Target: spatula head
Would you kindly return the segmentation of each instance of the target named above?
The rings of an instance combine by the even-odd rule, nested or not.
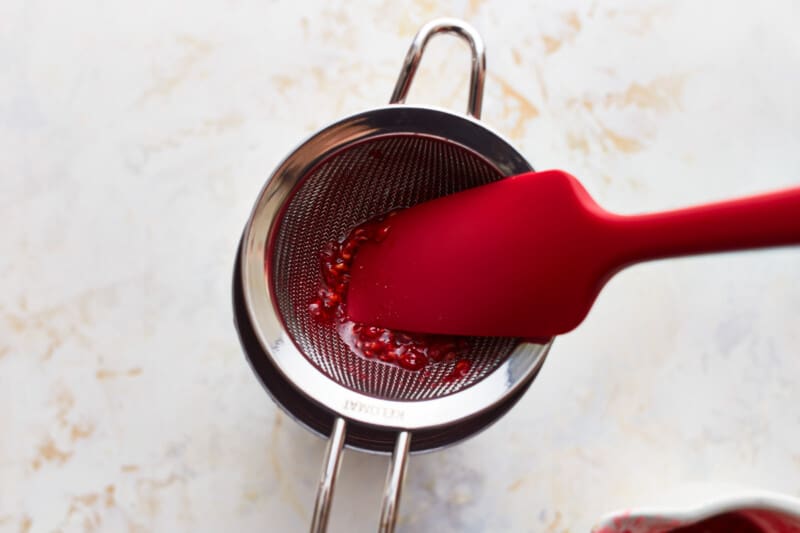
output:
[[[348,296],[348,314],[356,321],[401,330],[448,334],[542,338],[569,331],[583,320],[612,268],[603,211],[591,199],[575,178],[562,171],[546,171],[520,175],[415,206],[400,212],[391,219],[389,232],[381,243],[365,245],[355,258]]]

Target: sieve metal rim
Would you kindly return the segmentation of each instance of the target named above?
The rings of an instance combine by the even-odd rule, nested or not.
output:
[[[302,142],[274,171],[260,193],[244,231],[241,255],[241,272],[245,305],[259,342],[267,355],[286,380],[313,400],[332,412],[347,419],[385,429],[412,430],[426,429],[459,422],[486,411],[524,384],[542,363],[550,344],[521,343],[496,370],[478,382],[458,392],[439,398],[414,401],[385,400],[354,391],[337,383],[325,375],[299,350],[286,330],[264,273],[265,265],[269,274],[270,254],[265,254],[273,240],[276,225],[285,204],[312,169],[335,154],[356,144],[387,135],[422,135],[442,139],[478,154],[506,176],[531,170],[530,164],[501,136],[475,119],[430,106],[389,105],[365,111],[337,121]]]

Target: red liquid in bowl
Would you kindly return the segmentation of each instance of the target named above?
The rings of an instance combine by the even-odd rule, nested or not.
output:
[[[316,319],[326,323],[337,323],[339,335],[354,353],[369,359],[374,359],[412,371],[421,371],[430,365],[440,362],[455,362],[453,371],[445,377],[444,381],[454,381],[467,375],[471,368],[471,362],[463,356],[469,351],[469,342],[462,337],[402,332],[353,322],[348,317],[346,311],[346,297],[353,258],[363,243],[382,241],[391,229],[391,214],[366,222],[352,229],[342,240],[328,243],[320,254],[322,278],[318,293],[308,306],[309,313]]]
[[[727,513],[690,525],[670,530],[669,533],[764,533],[764,530],[742,515],[737,513]]]

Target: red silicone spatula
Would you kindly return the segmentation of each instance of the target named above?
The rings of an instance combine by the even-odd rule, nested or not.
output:
[[[348,297],[348,313],[354,321],[402,330],[432,333],[536,338],[567,332],[581,323],[604,284],[623,267],[650,259],[800,243],[800,188],[666,212],[634,216],[613,215],[597,205],[574,177],[559,170],[519,175],[425,203],[397,213],[391,220],[389,234],[381,243],[365,245],[354,259]]]

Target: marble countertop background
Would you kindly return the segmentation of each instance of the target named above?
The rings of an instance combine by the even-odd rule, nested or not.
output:
[[[793,0],[715,1],[496,2],[480,1],[355,2],[230,0],[120,2],[9,0],[0,3],[0,531],[13,533],[72,532],[304,531],[307,526],[325,442],[302,430],[271,403],[242,356],[231,320],[230,277],[237,240],[256,195],[272,169],[301,139],[339,117],[387,102],[409,42],[420,24],[440,15],[463,17],[477,27],[487,43],[488,72],[483,119],[508,137],[540,169],[560,167],[578,176],[601,205],[625,213],[662,209],[800,184],[800,7]],[[605,511],[651,501],[663,490],[691,481],[710,480],[756,486],[800,496],[800,249],[787,249],[658,262],[632,268],[609,283],[583,327],[558,339],[537,381],[515,409],[489,430],[457,447],[412,459],[400,515],[400,531],[475,532],[586,532]],[[347,452],[332,514],[332,532],[374,531],[387,458]],[[455,38],[433,41],[408,101],[464,109],[469,53]]]

